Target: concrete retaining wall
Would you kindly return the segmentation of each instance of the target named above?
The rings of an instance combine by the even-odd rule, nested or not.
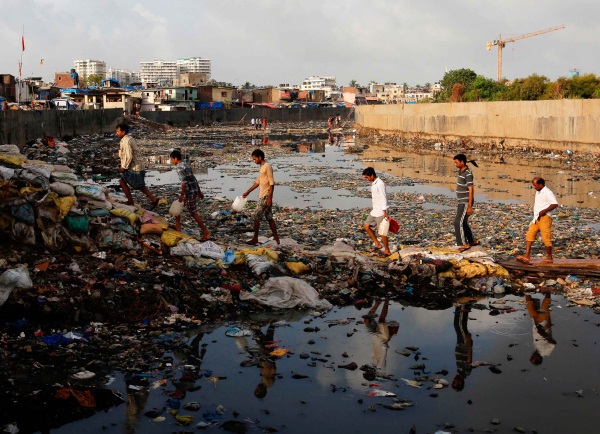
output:
[[[239,123],[244,117],[244,122],[249,124],[252,117],[268,118],[268,122],[303,122],[319,120],[327,120],[330,115],[335,115],[340,114],[343,120],[347,120],[347,115],[350,110],[349,108],[322,108],[282,108],[278,109],[264,108],[240,108],[216,110],[176,111],[168,112],[156,111],[139,113],[143,117],[154,122],[176,126],[206,125],[217,122],[220,123]]]
[[[45,134],[51,137],[62,137],[66,135],[73,136],[83,134],[114,132],[117,124],[123,120],[123,109],[107,109],[105,110],[50,110],[28,111],[14,110],[0,111],[0,144],[13,144],[21,146],[27,142],[41,137]]]
[[[512,102],[454,103],[402,105],[373,105],[356,107],[355,122],[361,126],[393,132],[400,132],[412,137],[430,138],[442,140],[453,140],[459,138],[465,138],[476,142],[489,144],[491,140],[505,139],[505,146],[529,146],[549,149],[600,152],[600,100],[587,100],[518,101]]]

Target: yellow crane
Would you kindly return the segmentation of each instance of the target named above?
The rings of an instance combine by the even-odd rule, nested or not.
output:
[[[512,38],[506,39],[502,39],[501,34],[498,39],[491,42],[486,42],[486,49],[489,51],[495,44],[498,48],[498,52],[497,79],[500,83],[502,79],[502,51],[506,43],[513,42],[523,39],[558,30],[565,28],[565,25],[561,25],[521,35]]]

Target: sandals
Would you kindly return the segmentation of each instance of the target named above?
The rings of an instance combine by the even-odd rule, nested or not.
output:
[[[255,246],[259,245],[258,241],[254,242],[251,238],[250,240],[246,240],[245,243],[249,245]]]
[[[464,252],[470,249],[471,247],[471,245],[469,244],[461,246],[458,249],[459,252]]]
[[[475,241],[471,243],[470,244],[471,247],[480,245],[482,243],[478,240]]]
[[[523,263],[527,265],[532,265],[530,261],[530,258],[528,258],[522,255],[521,255],[514,258],[518,261]]]
[[[379,252],[383,247],[384,246],[376,247],[377,246],[372,246],[371,248],[366,251],[369,253],[374,254]]]

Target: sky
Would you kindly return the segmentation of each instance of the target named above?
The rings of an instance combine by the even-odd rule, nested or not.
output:
[[[0,19],[0,72],[18,76],[18,62],[22,55],[23,76],[42,76],[45,81],[54,81],[54,73],[70,71],[74,60],[87,59],[104,60],[109,67],[140,71],[139,62],[194,57],[211,58],[213,79],[239,85],[249,82],[255,85],[299,84],[309,76],[336,76],[338,85],[347,85],[352,79],[365,86],[371,81],[405,83],[411,86],[440,81],[446,71],[467,68],[488,78],[497,77],[497,46],[486,52],[486,42],[513,37],[564,24],[563,29],[507,43],[503,51],[503,76],[509,79],[523,78],[535,73],[553,80],[569,75],[569,69],[600,75],[600,35],[596,22],[600,13],[600,2],[595,0],[316,0],[1,0],[2,12]],[[25,51],[21,52],[21,35],[25,40]]]

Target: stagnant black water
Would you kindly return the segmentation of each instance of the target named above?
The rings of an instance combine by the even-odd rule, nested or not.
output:
[[[598,343],[600,319],[591,309],[572,306],[562,297],[533,294],[528,301],[525,296],[510,295],[500,298],[464,302],[446,310],[429,311],[419,307],[404,306],[390,300],[386,318],[380,318],[386,301],[363,309],[352,307],[336,308],[322,317],[300,312],[287,312],[256,317],[247,323],[205,325],[188,330],[189,343],[201,359],[194,367],[181,364],[176,353],[164,356],[174,358],[171,366],[152,372],[147,384],[138,391],[130,390],[120,374],[107,388],[122,392],[127,402],[85,420],[69,424],[51,432],[162,433],[199,431],[198,423],[211,432],[222,432],[221,425],[229,429],[244,427],[249,432],[277,431],[288,433],[326,433],[409,432],[414,425],[417,433],[452,432],[513,432],[562,433],[594,433],[598,431],[600,398],[598,394],[600,347]],[[182,428],[168,410],[178,403],[171,401],[176,390],[182,406],[190,402],[200,403],[199,411],[179,410],[178,414],[192,416],[191,425]],[[252,331],[248,337],[229,337],[224,333],[233,326]],[[162,413],[157,422],[143,414],[153,409]],[[269,354],[277,348],[289,351],[280,358]],[[447,385],[439,389],[434,387],[436,378],[447,380]],[[396,396],[369,396],[390,391]],[[341,368],[356,363],[357,370]],[[189,381],[180,381],[185,374]]]

